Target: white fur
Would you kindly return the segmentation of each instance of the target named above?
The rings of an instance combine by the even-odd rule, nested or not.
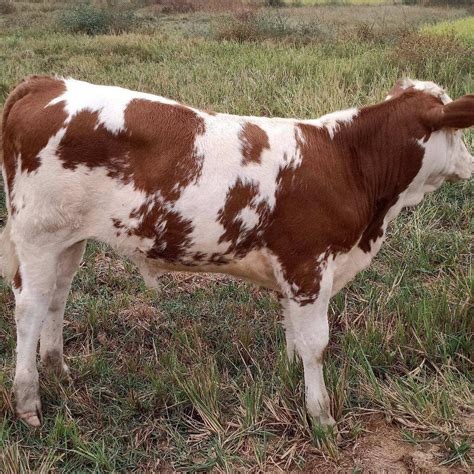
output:
[[[323,372],[323,353],[329,341],[329,326],[327,316],[328,306],[332,291],[334,269],[332,256],[330,257],[322,272],[319,295],[313,304],[301,305],[290,298],[284,302],[285,324],[288,332],[287,339],[289,343],[288,350],[288,356],[292,359],[295,348],[302,359],[304,368],[307,407],[310,414],[318,419],[322,424],[335,424],[330,414],[329,397],[325,386]]]
[[[56,358],[57,368],[66,374],[69,370],[63,360],[63,317],[68,295],[73,278],[78,268],[87,242],[81,241],[64,250],[58,257],[56,280],[50,304],[41,329],[40,340],[40,354],[43,362],[47,362],[48,357],[52,357]]]
[[[407,78],[402,81],[401,86],[404,90],[405,89],[412,87],[417,90],[422,91],[440,99],[445,105],[453,100],[446,94],[443,88],[434,83],[430,81],[425,81],[413,80]]]
[[[18,257],[17,256],[15,246],[11,237],[11,220],[9,220],[4,228],[0,234],[0,275],[9,281],[13,279],[19,265]]]
[[[247,206],[239,211],[234,221],[242,221],[243,232],[248,231],[254,228],[259,223],[260,217],[258,213],[253,209]]]
[[[357,108],[353,108],[345,110],[329,113],[317,119],[313,120],[307,120],[303,122],[322,128],[326,128],[328,132],[331,139],[333,139],[335,134],[342,124],[349,124],[352,122],[359,112]]]
[[[128,104],[135,99],[141,99],[168,104],[176,105],[177,102],[158,96],[141,92],[137,92],[118,87],[96,85],[85,82],[72,79],[65,79],[66,92],[51,101],[47,106],[54,105],[64,101],[64,108],[68,115],[65,124],[69,123],[73,116],[84,110],[99,113],[99,123],[112,133],[117,133],[125,129],[124,112]]]

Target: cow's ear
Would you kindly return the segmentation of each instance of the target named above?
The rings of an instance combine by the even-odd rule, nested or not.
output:
[[[389,100],[397,97],[404,93],[406,89],[406,87],[404,87],[406,81],[400,78],[388,93],[386,97],[385,96],[385,100]]]
[[[443,106],[439,113],[437,115],[437,128],[441,128],[446,127],[458,129],[466,128],[474,126],[474,94],[468,94]]]

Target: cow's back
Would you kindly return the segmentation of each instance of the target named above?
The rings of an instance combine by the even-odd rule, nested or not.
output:
[[[32,77],[20,84],[7,101],[4,128],[5,167],[11,205],[19,223],[23,222],[32,235],[37,233],[31,226],[35,225],[46,231],[63,232],[65,238],[85,239],[93,238],[107,242],[128,255],[140,255],[169,264],[208,268],[228,265],[232,260],[241,259],[262,246],[262,236],[268,224],[274,206],[280,168],[296,166],[298,158],[292,121],[208,114],[161,97],[114,87],[97,86],[79,81]]]

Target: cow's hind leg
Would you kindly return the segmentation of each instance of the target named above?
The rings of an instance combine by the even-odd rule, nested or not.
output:
[[[308,303],[307,301],[301,302],[298,298],[290,296],[286,303],[285,317],[291,321],[291,338],[297,353],[301,356],[303,362],[307,410],[311,416],[315,418],[321,425],[334,425],[335,422],[330,413],[330,402],[323,377],[323,356],[329,340],[329,328],[327,314],[333,279],[332,272],[326,268],[321,277],[319,292],[314,302]],[[291,355],[291,347],[289,351]]]
[[[65,308],[72,281],[77,271],[86,245],[86,241],[81,241],[64,250],[59,256],[57,266],[56,284],[48,310],[42,326],[40,340],[40,350],[41,360],[44,367],[58,375],[67,375],[69,371],[63,359],[63,321]]]
[[[16,303],[15,315],[17,330],[17,355],[14,388],[17,412],[20,417],[32,426],[39,426],[41,418],[41,406],[39,394],[39,378],[36,363],[36,358],[38,343],[43,322],[46,317],[54,294],[59,251],[51,247],[31,248],[33,247],[23,248],[17,246],[20,265],[14,290]]]
[[[283,324],[285,329],[286,349],[287,356],[289,361],[292,362],[295,356],[295,337],[293,323],[290,313],[289,308],[289,302],[287,298],[280,298],[280,304],[282,309],[284,320]]]

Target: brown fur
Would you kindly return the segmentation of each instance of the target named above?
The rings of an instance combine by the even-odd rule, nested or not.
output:
[[[437,128],[447,127],[459,129],[474,126],[474,94],[466,95],[444,106],[441,113],[435,119],[435,123]]]
[[[19,269],[18,269],[15,274],[13,280],[13,284],[14,288],[20,291],[21,291],[22,287],[22,279],[21,274]]]
[[[203,157],[197,154],[194,143],[197,135],[204,134],[204,121],[191,110],[181,105],[171,105],[143,100],[133,100],[128,106],[125,112],[125,122],[126,130],[114,135],[102,125],[97,125],[99,118],[97,112],[82,111],[73,118],[60,144],[59,155],[65,168],[74,169],[80,164],[91,168],[102,167],[107,170],[110,177],[119,179],[126,183],[133,183],[136,189],[144,190],[149,196],[159,191],[166,201],[176,201],[185,187],[198,178],[201,170]],[[152,206],[143,205],[131,212],[130,217],[139,219],[141,223],[137,228],[129,229],[118,220],[112,218],[114,226],[121,232],[155,240],[154,246],[148,253],[148,257],[175,261],[184,253],[192,227],[190,221],[163,207],[163,203],[156,200]],[[156,231],[157,222],[166,223],[164,231],[158,235]]]
[[[282,169],[279,176],[280,184],[275,208],[264,236],[268,247],[279,257],[287,281],[298,286],[295,296],[303,303],[312,303],[318,295],[321,271],[315,263],[318,256],[324,255],[323,261],[328,255],[348,252],[360,238],[359,247],[366,252],[370,251],[372,242],[382,235],[382,225],[384,217],[401,192],[405,190],[420,169],[424,151],[413,139],[420,139],[430,134],[431,128],[424,123],[423,110],[439,104],[436,98],[413,90],[404,94],[397,99],[361,109],[357,117],[349,124],[342,124],[332,140],[327,130],[308,124],[300,124],[299,129],[304,140],[299,140],[299,146],[302,156],[302,165],[296,170]]]
[[[60,144],[59,155],[64,162],[63,167],[74,170],[79,164],[92,168],[102,167],[108,170],[109,176],[121,179],[126,183],[133,182],[136,188],[150,194],[159,190],[165,199],[175,201],[179,196],[183,188],[198,178],[202,164],[202,157],[196,154],[194,144],[196,136],[204,133],[204,121],[191,110],[185,107],[135,99],[129,104],[125,112],[125,130],[115,135],[98,122],[98,112],[82,111],[73,118]]]
[[[264,149],[268,149],[270,148],[268,136],[264,130],[260,127],[258,125],[247,122],[243,127],[239,137],[242,144],[242,151],[243,157],[242,164],[246,165],[252,163],[261,163],[261,154]]]
[[[51,137],[58,132],[67,116],[63,109],[62,104],[46,107],[49,102],[64,91],[64,83],[51,77],[43,76],[30,76],[17,86],[8,97],[3,112],[3,142],[4,162],[7,184],[10,194],[10,201],[15,176],[16,164],[16,156],[21,153],[21,171],[26,172],[32,172],[37,169],[40,164],[38,154],[46,145]],[[12,205],[11,211],[15,214],[16,210]],[[39,122],[42,126],[38,127]]]
[[[220,223],[224,226],[225,232],[219,237],[219,242],[232,242],[228,252],[236,254],[238,256],[244,256],[252,250],[261,247],[260,234],[261,230],[267,225],[270,212],[269,205],[261,201],[257,204],[255,201],[259,193],[257,185],[243,182],[238,180],[234,186],[228,190],[224,207],[220,210],[218,218]],[[245,229],[242,222],[238,217],[239,212],[243,209],[248,207],[253,210],[259,217],[259,223],[252,229]]]

